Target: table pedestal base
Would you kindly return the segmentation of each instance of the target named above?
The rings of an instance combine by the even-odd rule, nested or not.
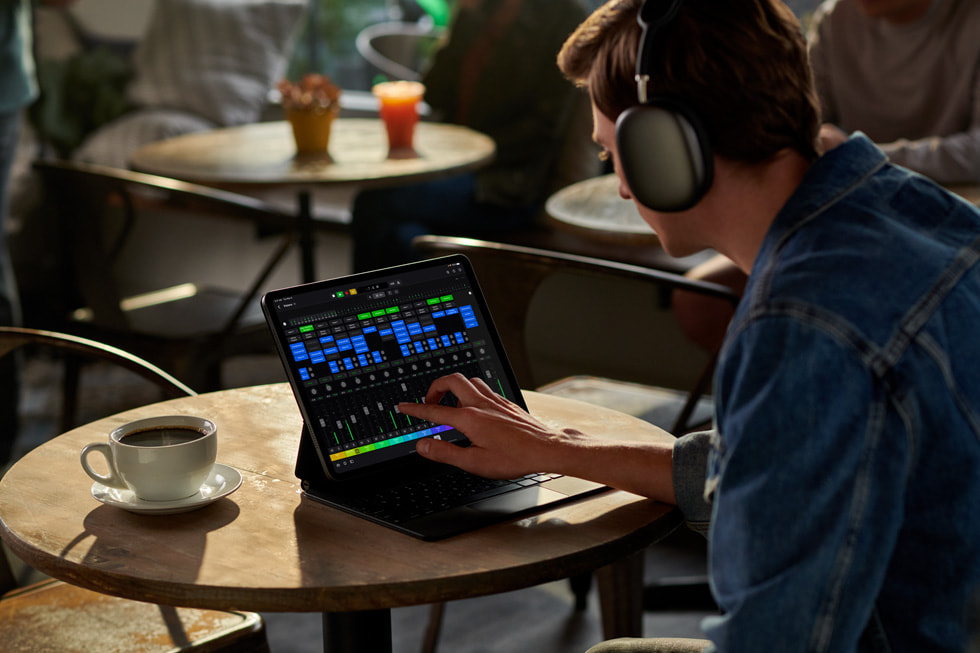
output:
[[[323,635],[325,652],[342,651],[369,651],[373,653],[390,653],[392,649],[392,634],[390,609],[341,613],[323,613]]]
[[[611,639],[622,637],[643,637],[643,613],[642,600],[645,559],[642,550],[626,557],[617,562],[598,569],[596,574],[604,638]]]

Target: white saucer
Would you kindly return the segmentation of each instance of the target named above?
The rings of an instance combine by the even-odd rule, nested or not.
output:
[[[91,492],[93,497],[104,504],[114,506],[134,513],[162,515],[181,513],[199,509],[237,490],[243,481],[239,471],[232,467],[216,462],[209,476],[201,487],[198,493],[186,498],[172,501],[147,501],[136,497],[131,490],[112,488],[96,482],[92,485]]]

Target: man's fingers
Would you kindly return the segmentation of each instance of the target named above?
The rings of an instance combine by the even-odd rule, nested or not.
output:
[[[482,396],[495,399],[499,397],[485,381],[480,377],[476,377],[469,379],[470,383],[477,392]]]
[[[448,424],[452,426],[450,422],[453,418],[454,413],[453,408],[435,403],[422,403],[404,402],[397,405],[397,409],[403,414],[416,418],[440,424]]]
[[[465,449],[449,442],[438,440],[431,438],[425,438],[418,441],[416,447],[417,452],[424,457],[433,461],[458,466],[461,458],[466,454]]]
[[[470,379],[459,373],[453,374],[437,378],[431,385],[426,395],[426,404],[435,404],[448,392],[452,392],[462,405],[473,405],[486,396],[486,392],[490,389],[481,382],[482,388],[477,385]]]

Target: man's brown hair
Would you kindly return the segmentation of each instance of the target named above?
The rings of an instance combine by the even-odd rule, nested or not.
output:
[[[650,96],[670,96],[688,105],[705,125],[713,152],[732,161],[761,162],[788,146],[810,160],[817,158],[816,141],[819,124],[819,104],[813,84],[803,32],[794,14],[779,0],[686,0],[673,20],[659,30],[649,50]],[[565,43],[558,57],[558,66],[569,79],[587,88],[594,104],[607,117],[614,121],[622,111],[639,103],[634,75],[641,30],[636,18],[644,0],[609,0],[581,24]],[[673,0],[648,0],[666,3]]]

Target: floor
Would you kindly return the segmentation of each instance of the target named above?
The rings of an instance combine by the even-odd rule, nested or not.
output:
[[[602,639],[596,591],[591,591],[585,611],[575,611],[568,583],[563,581],[519,591],[451,603],[447,606],[438,650],[456,653],[509,653],[532,650],[541,653],[581,652]],[[57,432],[60,367],[54,360],[30,358],[23,369],[25,390],[21,400],[22,427],[17,449],[23,453]],[[85,422],[134,406],[156,401],[155,391],[128,373],[91,366],[83,373],[80,421]],[[310,653],[323,651],[320,614],[264,614],[272,653]],[[647,580],[665,576],[687,576],[705,573],[703,554],[691,549],[691,542],[698,543],[693,533],[650,548],[647,557]],[[394,650],[398,653],[420,651],[429,615],[428,605],[392,610]],[[646,612],[644,619],[644,635],[698,637],[698,623],[708,612]],[[239,385],[280,381],[283,375],[277,361],[262,357],[232,361],[224,371],[232,384]],[[21,568],[20,575],[27,580],[37,573]]]

